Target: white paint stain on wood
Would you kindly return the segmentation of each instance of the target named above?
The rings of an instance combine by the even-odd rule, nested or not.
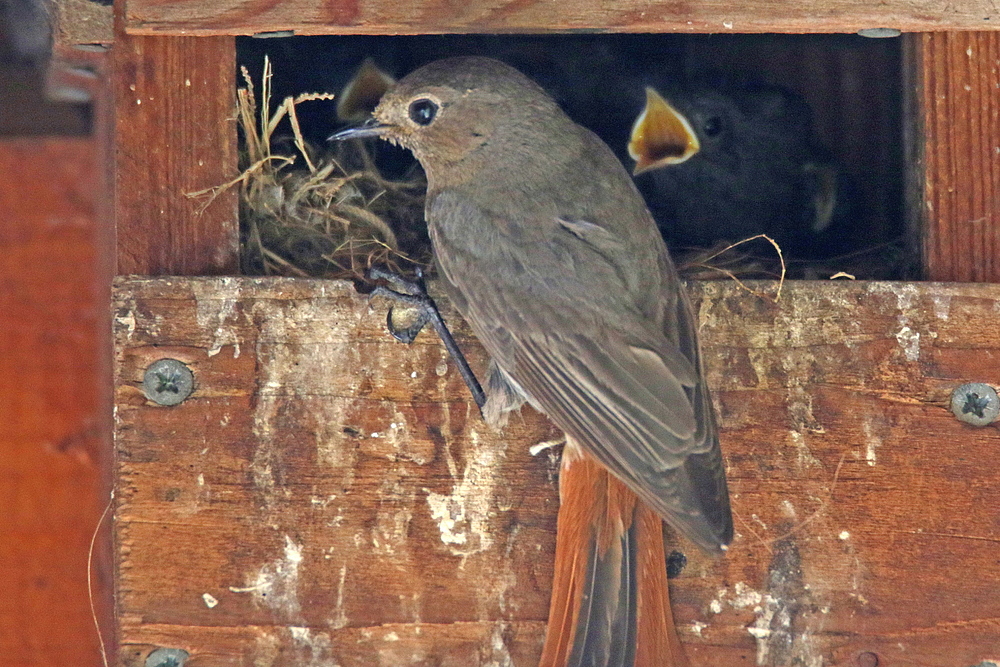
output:
[[[115,316],[115,324],[124,328],[126,332],[126,343],[130,343],[137,326],[137,321],[133,310],[129,309],[122,315]]]
[[[277,664],[278,656],[282,642],[278,637],[265,630],[261,629],[255,638],[253,656],[253,667],[272,667]]]
[[[932,294],[931,298],[934,308],[934,313],[936,318],[943,321],[948,321],[950,317],[951,299],[951,295],[949,294],[937,295],[939,294]]]

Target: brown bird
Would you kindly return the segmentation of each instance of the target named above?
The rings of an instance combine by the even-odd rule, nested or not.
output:
[[[606,145],[589,131],[575,124],[539,86],[509,66],[487,58],[454,58],[431,63],[405,77],[383,97],[367,126],[340,133],[337,138],[378,136],[412,150],[428,177],[426,213],[439,272],[449,295],[492,358],[484,416],[496,424],[525,401],[550,417],[568,436],[562,459],[555,576],[542,666],[659,666],[686,665],[670,614],[661,518],[709,552],[722,552],[733,533],[723,465],[711,403],[701,368],[695,325],[688,300],[653,219],[627,172]]]

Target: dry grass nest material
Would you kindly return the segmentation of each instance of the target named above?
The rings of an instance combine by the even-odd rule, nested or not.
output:
[[[244,139],[241,155],[241,174],[235,181],[195,194],[212,197],[224,189],[239,185],[243,274],[256,275],[309,276],[360,280],[371,265],[383,265],[399,272],[430,264],[430,249],[423,222],[425,180],[418,168],[401,180],[386,179],[361,141],[337,142],[322,151],[306,144],[296,114],[296,105],[310,101],[333,99],[331,94],[309,93],[287,98],[271,113],[271,64],[265,59],[259,106],[248,70],[241,68],[245,84],[237,93],[238,124]],[[276,130],[287,117],[293,136],[277,137]]]

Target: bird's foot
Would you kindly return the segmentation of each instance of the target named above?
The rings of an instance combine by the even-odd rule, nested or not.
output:
[[[382,267],[374,266],[367,271],[366,278],[372,281],[382,281],[388,285],[377,284],[371,293],[408,306],[403,317],[397,317],[396,306],[390,307],[386,317],[386,323],[389,333],[398,340],[408,344],[412,342],[423,328],[432,318],[436,310],[436,305],[427,293],[423,280],[422,272],[418,267],[416,279],[411,279]]]
[[[426,324],[432,324],[458,368],[477,405],[481,411],[486,399],[485,394],[479,382],[447,327],[434,301],[427,292],[421,269],[417,268],[415,281],[383,267],[376,266],[369,269],[365,277],[372,281],[382,281],[387,285],[376,285],[371,294],[383,296],[398,303],[406,304],[412,313],[407,324],[398,324],[395,315],[395,307],[390,308],[386,319],[387,329],[394,338],[408,344],[413,341]]]

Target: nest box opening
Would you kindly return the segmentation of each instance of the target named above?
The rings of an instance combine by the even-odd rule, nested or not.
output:
[[[599,134],[631,172],[640,161],[644,165],[635,178],[683,272],[692,278],[777,277],[780,267],[776,251],[762,239],[731,247],[733,243],[763,233],[779,242],[791,278],[825,278],[841,274],[863,279],[912,279],[919,270],[918,255],[904,225],[903,113],[900,40],[844,35],[559,34],[555,35],[461,35],[238,38],[237,47],[242,86],[254,86],[256,110],[241,121],[242,169],[257,171],[243,182],[242,216],[243,266],[246,273],[357,278],[370,263],[429,264],[430,252],[422,215],[423,178],[418,165],[404,152],[380,142],[334,146],[325,141],[335,129],[362,121],[387,85],[428,61],[456,55],[484,55],[507,61],[546,88],[574,120]],[[658,97],[681,120],[641,125]],[[332,97],[303,98],[289,110],[284,100],[305,93],[333,93]],[[261,85],[265,55],[273,69],[266,87]],[[676,128],[695,136],[677,139]],[[661,127],[675,133],[663,140]]]

